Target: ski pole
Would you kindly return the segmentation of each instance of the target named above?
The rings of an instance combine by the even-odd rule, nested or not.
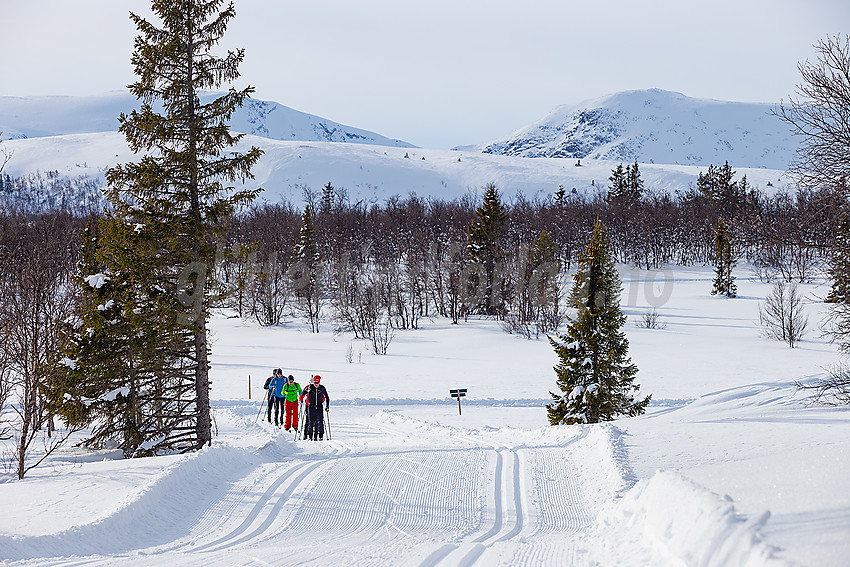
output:
[[[327,427],[328,431],[328,440],[332,440],[331,430],[331,426],[329,416],[329,408],[326,408]]]
[[[299,404],[296,416],[297,424],[295,428],[294,435],[294,440],[297,440],[298,438],[299,427],[301,426],[301,419],[300,402]]]
[[[257,416],[255,420],[255,423],[257,423],[260,415],[261,415],[262,409],[267,397],[268,392],[267,390],[261,403],[261,407],[260,408]]]
[[[306,413],[304,410],[304,404],[303,399],[299,405],[299,427],[297,430],[296,440],[303,439],[303,434],[305,426],[305,422],[307,418]]]

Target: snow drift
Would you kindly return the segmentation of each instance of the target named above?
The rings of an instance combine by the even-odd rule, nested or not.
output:
[[[609,540],[614,537],[630,541],[648,543],[662,556],[689,566],[708,567],[724,567],[732,565],[743,567],[784,567],[792,564],[774,557],[776,549],[763,541],[760,531],[770,517],[769,512],[747,519],[738,514],[732,501],[728,496],[722,497],[671,471],[660,471],[649,479],[640,481],[619,500],[607,505],[598,516],[599,523],[595,528],[596,536]],[[606,549],[616,554],[616,542],[610,542]]]

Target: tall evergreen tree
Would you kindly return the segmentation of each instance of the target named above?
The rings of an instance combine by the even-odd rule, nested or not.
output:
[[[554,196],[554,204],[556,209],[560,210],[565,206],[566,202],[566,191],[563,185],[559,185],[559,187]]]
[[[742,209],[747,206],[749,185],[745,175],[740,181],[734,181],[735,172],[727,161],[722,167],[715,167],[711,164],[706,173],[699,172],[697,183],[699,193],[717,206],[719,213],[727,218],[734,218],[742,213]]]
[[[637,160],[633,165],[629,165],[624,168],[622,163],[612,170],[612,175],[608,178],[611,182],[606,199],[609,204],[622,206],[628,208],[641,199],[643,192],[644,183],[641,178]]]
[[[328,182],[326,186],[323,187],[319,214],[329,214],[333,209],[336,195],[336,191],[331,182]]]
[[[124,355],[122,370],[112,375],[112,383],[88,384],[88,394],[107,393],[117,379],[132,396],[140,356],[145,375],[153,381],[143,387],[152,399],[139,433],[144,440],[136,454],[191,450],[212,442],[207,327],[209,302],[214,291],[205,277],[214,264],[216,243],[233,212],[250,203],[260,190],[237,190],[232,184],[252,177],[250,171],[263,152],[255,147],[244,153],[229,151],[242,137],[229,132],[228,120],[254,89],[234,90],[202,104],[199,93],[236,80],[244,52],[241,48],[222,57],[211,54],[236,12],[231,2],[222,11],[223,0],[153,0],[151,9],[161,22],[160,27],[131,12],[130,16],[139,31],[131,61],[139,80],[128,87],[141,102],[141,108],[119,118],[120,128],[133,152],[143,155],[138,162],[119,165],[106,172],[112,213],[101,242],[100,259],[117,295],[110,305],[121,322],[104,326],[104,345],[121,344]],[[100,347],[91,344],[86,365],[98,366]]]
[[[560,270],[560,263],[557,258],[557,247],[547,232],[543,230],[528,251],[528,258],[526,272],[526,280],[531,302],[533,317],[537,322],[537,327],[545,333],[556,325],[558,320],[559,300],[560,299],[558,277]]]
[[[718,294],[730,297],[736,297],[736,287],[732,273],[736,264],[736,260],[733,248],[732,238],[727,225],[721,218],[715,229],[715,235],[712,250],[712,261],[715,267],[715,278],[713,284],[712,295]]]
[[[627,168],[627,186],[631,196],[634,200],[638,200],[643,196],[644,183],[641,177],[637,160],[636,160],[634,164]]]
[[[144,456],[192,448],[197,443],[194,377],[186,369],[186,353],[192,351],[194,338],[190,327],[176,323],[175,310],[182,307],[174,294],[168,294],[157,282],[165,283],[149,256],[151,250],[135,230],[114,217],[90,223],[86,230],[77,279],[78,292],[77,317],[73,324],[66,326],[65,356],[68,363],[64,370],[62,395],[68,399],[62,410],[73,425],[90,424],[91,435],[85,440],[88,446],[101,447],[115,441],[127,457]]]
[[[722,167],[716,167],[710,164],[707,173],[698,173],[697,186],[698,191],[704,196],[712,200],[719,201],[726,199],[731,195],[734,187],[734,183],[733,178],[735,173],[727,161]]]
[[[611,185],[610,184],[606,199],[610,204],[618,201],[626,194],[627,190],[626,182],[627,178],[622,162],[612,169],[612,174],[609,178]]]
[[[633,416],[643,414],[651,396],[638,401],[635,396],[640,387],[633,382],[638,370],[628,356],[628,340],[621,329],[627,319],[619,305],[622,286],[611,255],[602,223],[598,219],[588,244],[578,261],[579,267],[569,299],[569,305],[577,310],[576,316],[570,317],[566,334],[549,339],[560,361],[556,367],[558,393],[552,392],[553,403],[546,406],[550,424],[593,423],[612,420],[618,415]]]
[[[316,242],[313,208],[308,205],[304,209],[298,243],[293,252],[294,263],[291,270],[294,289],[302,310],[308,318],[313,332],[319,332],[321,309],[322,278],[321,269],[321,257]]]
[[[504,279],[502,274],[504,255],[501,243],[503,230],[508,219],[507,209],[502,203],[496,186],[491,183],[486,188],[483,203],[476,211],[476,218],[468,227],[468,249],[473,265],[479,269],[478,292],[475,296],[478,300],[472,308],[483,314],[500,316],[504,315]]]
[[[829,263],[827,271],[832,281],[831,287],[825,301],[829,303],[842,304],[850,304],[850,215],[843,213],[840,218],[837,226],[834,243],[830,251]]]

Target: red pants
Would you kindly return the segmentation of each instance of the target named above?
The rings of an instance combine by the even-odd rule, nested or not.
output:
[[[284,428],[288,430],[290,427],[298,429],[298,402],[286,400],[284,403],[284,407],[285,419]]]

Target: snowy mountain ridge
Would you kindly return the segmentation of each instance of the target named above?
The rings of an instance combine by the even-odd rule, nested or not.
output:
[[[98,96],[64,97],[57,96],[21,97],[0,96],[0,131],[3,139],[14,139],[118,131],[118,117],[122,112],[127,113],[140,106],[134,96],[128,92],[121,91]],[[233,114],[231,125],[232,130],[276,140],[341,142],[412,148],[412,144],[399,140],[391,139],[369,131],[348,126],[310,114],[298,111],[275,102],[251,98]],[[217,93],[205,93],[200,100],[205,101],[215,97]]]
[[[771,114],[774,104],[731,102],[687,97],[683,94],[659,89],[624,91],[573,105],[559,106],[546,117],[505,137],[479,147],[483,153],[528,157],[596,158],[626,162],[657,163],[687,165],[723,164],[727,159],[732,166],[786,170],[797,146],[789,129],[779,118]]]
[[[492,181],[508,199],[520,194],[530,198],[548,198],[562,185],[567,191],[587,194],[605,190],[616,161],[588,159],[577,168],[574,160],[551,158],[530,159],[519,157],[448,150],[396,148],[376,145],[346,143],[284,141],[248,135],[236,149],[243,152],[253,145],[266,152],[253,169],[254,178],[245,185],[249,188],[264,187],[260,201],[273,202],[284,200],[301,205],[306,191],[318,192],[329,182],[346,193],[352,202],[379,203],[395,195],[404,196],[414,193],[420,196],[451,200],[479,190]],[[3,143],[12,156],[3,173],[22,178],[37,172],[52,172],[63,187],[63,194],[31,195],[0,194],[0,198],[32,210],[52,209],[58,203],[81,200],[85,206],[99,198],[95,186],[104,187],[106,168],[136,159],[119,131],[11,140]],[[669,193],[695,186],[698,175],[706,167],[657,164],[641,164],[641,174],[647,189]],[[736,168],[736,179],[746,175],[750,184],[767,191],[789,188],[791,184],[781,170]],[[79,196],[72,188],[81,184],[90,188],[89,194]]]

